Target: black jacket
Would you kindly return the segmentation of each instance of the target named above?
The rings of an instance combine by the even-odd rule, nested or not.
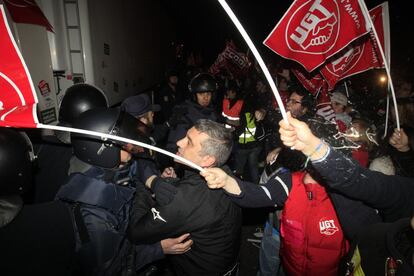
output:
[[[241,224],[241,209],[231,202],[222,190],[210,190],[205,181],[196,171],[185,171],[184,177],[177,184],[178,191],[171,203],[165,206],[160,206],[153,202],[149,193],[142,185],[135,197],[132,217],[129,227],[129,239],[135,243],[150,243],[164,239],[181,235],[185,233],[190,233],[190,237],[194,243],[189,251],[182,255],[176,255],[170,256],[177,275],[221,275],[228,271],[237,262]]]
[[[56,201],[32,205],[24,205],[17,215],[11,222],[3,226],[0,225],[0,275],[72,275],[71,272],[75,257],[75,237],[74,228],[69,208],[63,203]],[[0,197],[0,221],[3,215],[7,213],[3,207],[7,207],[7,201]]]
[[[390,176],[363,168],[355,161],[331,149],[326,158],[318,162],[312,162],[313,166],[321,175],[324,179],[323,184],[336,191],[348,197],[359,200],[377,209],[382,216],[385,222],[392,222],[402,218],[411,217],[414,212],[414,179],[397,176]]]
[[[178,117],[174,119],[174,123],[170,124],[171,126],[167,141],[166,149],[174,153],[178,150],[177,149],[176,142],[181,139],[186,135],[187,130],[191,128],[197,120],[202,119],[208,119],[213,121],[217,121],[218,117],[214,109],[210,107],[204,107],[192,101],[185,101],[182,105],[176,106],[173,111],[173,117],[176,116]]]

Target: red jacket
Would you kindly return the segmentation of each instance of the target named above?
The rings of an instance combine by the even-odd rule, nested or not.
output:
[[[224,98],[222,104],[222,115],[226,118],[230,120],[239,120],[240,118],[240,114],[243,104],[243,100],[237,100],[235,104],[234,105],[230,107],[230,100],[226,98]]]
[[[304,172],[297,172],[292,174],[292,188],[286,201],[282,212],[281,225],[281,234],[282,238],[281,251],[283,266],[288,275],[337,275],[338,264],[342,256],[344,256],[348,248],[348,245],[343,234],[339,221],[331,201],[323,186],[317,183],[303,184]]]

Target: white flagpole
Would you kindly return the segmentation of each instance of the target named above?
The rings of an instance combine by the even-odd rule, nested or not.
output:
[[[363,0],[359,0],[363,13],[366,15],[366,18],[371,26],[372,31],[377,41],[378,47],[382,56],[388,79],[390,88],[392,93],[391,93],[394,105],[396,119],[397,129],[400,130],[400,124],[398,112],[397,102],[394,89],[392,80],[389,67],[388,64],[388,60],[384,53],[384,51],[373,23],[368,10],[364,1]]]
[[[68,127],[57,126],[53,125],[37,124],[37,128],[54,130],[71,132],[89,135],[99,138],[103,141],[108,140],[113,140],[131,144],[143,147],[152,150],[156,151],[174,158],[184,163],[185,164],[198,170],[201,172],[205,170],[203,168],[184,158],[167,151],[151,145],[130,139],[109,134],[106,134],[98,132],[80,129]]]
[[[348,87],[346,83],[346,81],[344,81],[344,83],[346,94],[349,101],[349,94]]]
[[[237,28],[244,39],[248,45],[259,64],[274,94],[284,120],[288,123],[286,111],[284,107],[283,102],[280,96],[276,86],[264,62],[253,43],[245,30],[231,9],[228,5],[225,0],[217,0],[222,6]]]

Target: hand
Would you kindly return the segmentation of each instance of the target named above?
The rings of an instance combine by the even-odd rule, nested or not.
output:
[[[280,137],[284,145],[293,149],[299,150],[303,153],[308,156],[312,154],[315,150],[321,141],[320,139],[313,135],[307,124],[292,117],[289,111],[287,114],[288,120],[288,124],[283,118],[279,123],[280,128],[279,129]],[[322,153],[322,157],[326,150],[324,151],[318,151],[318,153]]]
[[[192,239],[188,239],[190,235],[191,234],[187,233],[176,238],[172,238],[161,240],[161,245],[164,254],[183,254],[190,250],[193,243]]]
[[[401,152],[406,152],[410,150],[408,137],[402,128],[399,132],[398,129],[394,129],[394,133],[392,135],[389,140],[389,143],[396,149]]]
[[[203,171],[199,173],[205,178],[205,179],[209,188],[212,189],[218,189],[222,188],[228,192],[234,194],[238,195],[242,192],[241,191],[235,179],[230,176],[223,171],[222,169],[218,168],[207,168]]]
[[[167,169],[166,167],[161,175],[162,178],[177,178],[177,176],[173,167],[167,167]]]
[[[157,203],[162,206],[168,205],[174,198],[176,193],[178,192],[178,190],[172,183],[176,182],[177,180],[173,178],[165,178],[157,177],[152,181],[151,190],[154,192]]]
[[[269,164],[273,163],[276,159],[278,155],[281,150],[281,147],[277,147],[279,148],[276,148],[268,153],[266,157],[266,163]]]

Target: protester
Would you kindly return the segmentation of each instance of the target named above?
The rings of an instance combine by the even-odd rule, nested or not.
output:
[[[162,206],[158,201],[154,203],[149,193],[144,186],[137,186],[137,191],[134,201],[134,207],[129,228],[129,238],[134,243],[151,243],[170,236],[179,235],[188,232],[194,243],[191,250],[182,255],[172,256],[171,261],[177,275],[236,275],[238,258],[241,224],[241,210],[229,200],[223,191],[209,190],[203,178],[195,171],[187,167],[183,177],[175,180],[173,186],[175,193],[170,203]],[[204,168],[215,166],[221,167],[227,160],[231,152],[232,142],[232,134],[223,126],[209,120],[198,120],[187,133],[185,137],[178,141],[178,155]],[[146,186],[150,188],[155,192],[167,184],[167,180],[153,176],[146,181]]]
[[[333,150],[319,138],[314,136],[306,124],[289,116],[289,123],[281,121],[280,126],[281,139],[287,147],[292,147],[300,151],[310,158],[313,166],[325,180],[324,185],[346,196],[360,200],[377,209],[386,223],[372,225],[368,227],[361,228],[360,235],[356,238],[353,248],[342,273],[365,273],[365,275],[381,275],[391,273],[399,275],[413,275],[414,271],[413,261],[414,243],[414,223],[409,224],[414,212],[414,188],[412,179],[395,176],[389,176],[362,168],[354,161]],[[414,222],[414,217],[411,221]]]
[[[241,98],[241,92],[236,82],[232,81],[229,81],[226,90],[226,94],[222,102],[222,116],[224,117],[225,123],[226,128],[234,129],[240,125],[240,113],[244,102]]]
[[[345,132],[350,126],[352,119],[345,111],[347,106],[348,106],[348,99],[346,95],[341,92],[337,91],[336,91],[332,93],[331,97],[331,101],[332,109],[334,110],[335,114],[335,119],[341,132]]]

